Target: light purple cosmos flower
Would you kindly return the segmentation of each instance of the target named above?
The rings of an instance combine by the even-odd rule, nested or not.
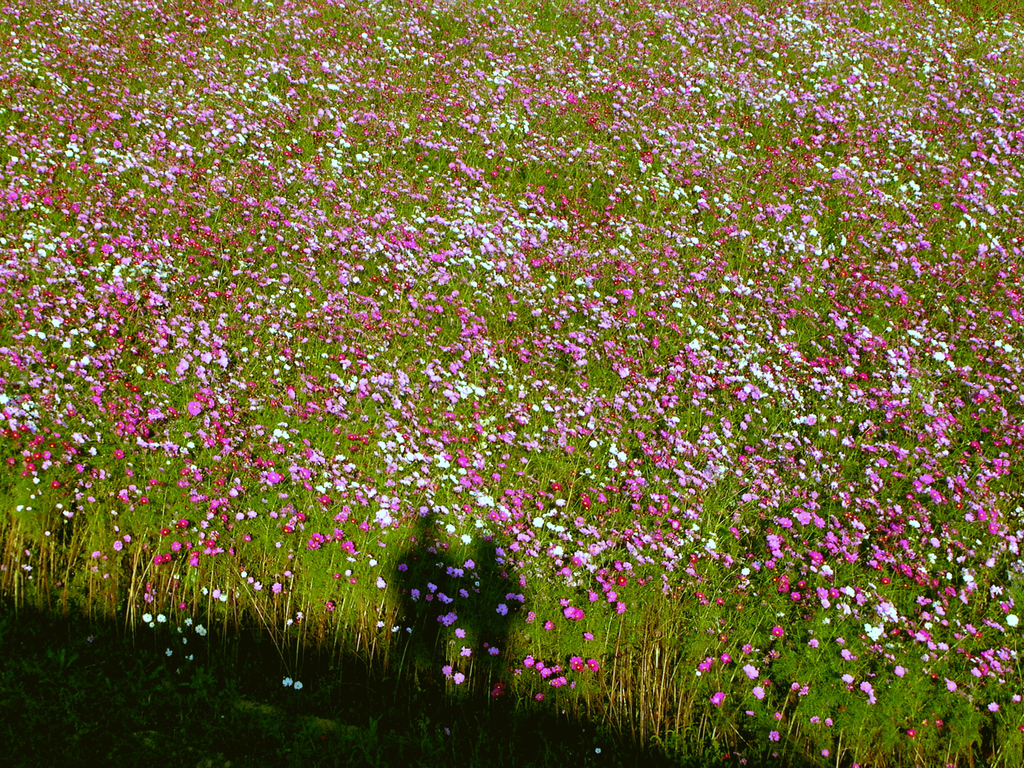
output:
[[[867,694],[869,704],[876,704],[876,699],[872,685],[866,681],[862,681],[859,687],[861,691]]]

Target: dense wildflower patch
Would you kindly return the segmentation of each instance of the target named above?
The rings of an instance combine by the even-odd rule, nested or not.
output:
[[[798,753],[833,763],[844,749],[909,761],[947,746],[961,756],[981,734],[999,733],[1001,760],[1019,756],[1022,684],[1018,654],[1024,433],[1022,379],[1021,28],[1009,19],[970,26],[933,4],[927,14],[879,3],[840,11],[812,2],[767,9],[713,3],[577,4],[157,3],[10,3],[0,119],[0,479],[9,531],[4,587],[44,580],[77,595],[157,616],[226,611],[264,618],[273,631],[340,625],[368,629],[378,647],[404,641],[446,686],[537,697],[605,697],[659,729],[699,722],[747,750]],[[68,574],[38,565],[69,557]]]

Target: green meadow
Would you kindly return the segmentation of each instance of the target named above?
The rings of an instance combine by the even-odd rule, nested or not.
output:
[[[0,763],[12,765],[354,766],[435,765],[1016,767],[1024,763],[1024,668],[1019,657],[1024,535],[1024,181],[1024,8],[1003,2],[720,2],[713,0],[547,2],[11,0],[0,30]]]

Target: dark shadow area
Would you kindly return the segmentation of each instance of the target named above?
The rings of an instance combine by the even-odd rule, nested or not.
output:
[[[298,663],[291,668],[303,689],[282,685],[285,667],[277,644],[261,632],[245,630],[224,636],[192,626],[174,627],[156,621],[127,634],[122,623],[70,615],[63,617],[0,603],[0,764],[7,766],[128,766],[152,764],[193,767],[354,766],[590,766],[731,765],[729,760],[678,762],[632,746],[593,723],[575,720],[528,702],[517,706],[506,698],[500,706],[483,706],[477,695],[452,697],[436,686],[414,686],[407,678],[390,677],[382,682],[361,659],[312,650],[280,649]],[[500,643],[500,622],[491,636],[489,626],[474,629]],[[481,586],[488,577],[503,583],[501,573],[479,574]]]
[[[518,598],[518,579],[499,560],[496,543],[490,539],[477,540],[469,559],[457,561],[449,554],[448,543],[435,535],[436,516],[429,513],[420,515],[392,580],[400,596],[399,623],[402,633],[395,652],[416,683],[429,687],[446,676],[458,685],[465,685],[474,700],[502,698],[508,682],[507,643],[510,631],[524,603]]]

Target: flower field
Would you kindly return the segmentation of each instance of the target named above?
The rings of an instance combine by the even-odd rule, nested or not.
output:
[[[256,626],[282,648],[312,645],[360,657],[375,671],[463,698],[578,713],[673,754],[707,743],[736,763],[823,766],[1017,766],[1024,762],[1024,593],[1024,205],[1024,14],[960,15],[937,3],[715,2],[711,0],[535,2],[10,0],[0,39],[0,590],[14,604],[116,618],[147,634],[203,623],[221,633]]]

